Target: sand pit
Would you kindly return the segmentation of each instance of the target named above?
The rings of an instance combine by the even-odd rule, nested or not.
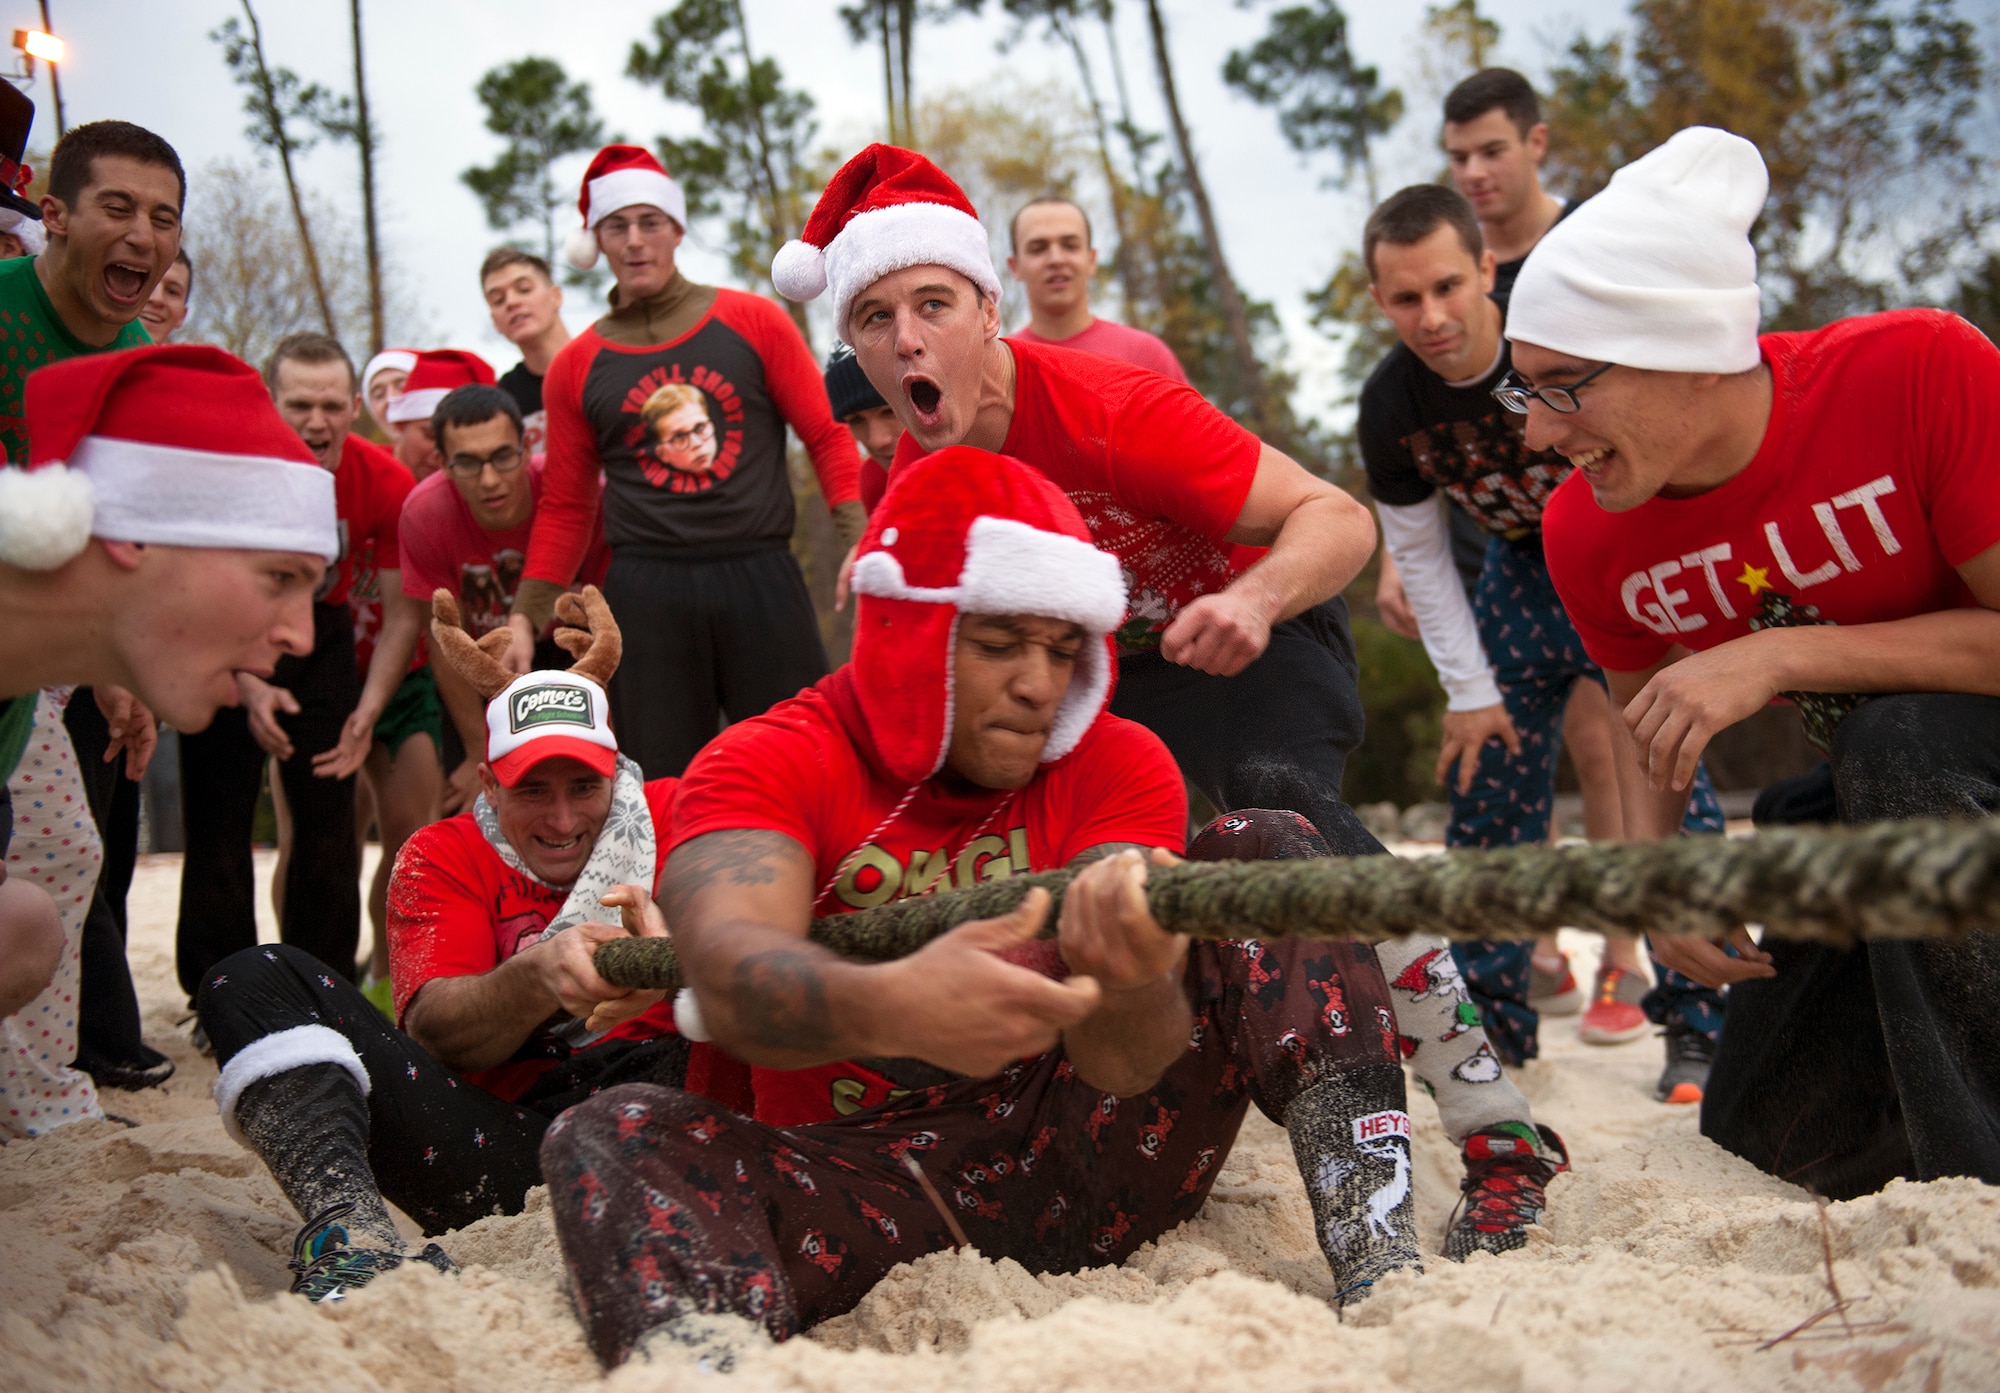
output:
[[[151,1037],[181,1069],[164,1091],[108,1095],[107,1108],[139,1124],[87,1123],[0,1150],[0,1387],[46,1389],[481,1390],[731,1388],[829,1393],[914,1386],[970,1390],[1185,1391],[1572,1389],[1992,1390],[2000,1387],[2000,1192],[1967,1180],[1909,1186],[1827,1209],[1699,1139],[1693,1114],[1651,1101],[1659,1045],[1651,1039],[1609,1049],[1578,1045],[1571,1022],[1549,1023],[1542,1059],[1519,1076],[1541,1117],[1564,1133],[1578,1166],[1552,1188],[1548,1222],[1525,1251],[1393,1280],[1342,1324],[1323,1302],[1330,1289],[1284,1134],[1254,1114],[1203,1215],[1119,1268],[1051,1278],[971,1255],[938,1254],[894,1272],[849,1315],[788,1346],[752,1353],[723,1380],[664,1365],[634,1365],[603,1382],[568,1311],[541,1194],[520,1217],[489,1219],[442,1240],[465,1270],[454,1280],[420,1269],[394,1272],[340,1305],[316,1308],[286,1294],[285,1256],[298,1221],[256,1161],[224,1137],[207,1092],[215,1071],[189,1049],[171,963],[178,857],[144,862],[132,894],[133,958]],[[1416,1097],[1418,1211],[1433,1243],[1456,1195],[1457,1167],[1426,1100]],[[1773,1345],[1830,1304],[1822,1242],[1848,1307]]]

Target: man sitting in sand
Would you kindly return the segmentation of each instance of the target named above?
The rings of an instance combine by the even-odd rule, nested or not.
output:
[[[535,1151],[551,1116],[594,1090],[624,1080],[683,1082],[690,1056],[659,993],[627,992],[602,981],[591,966],[595,946],[627,932],[658,936],[666,931],[649,893],[676,780],[645,782],[609,732],[604,686],[620,652],[618,633],[594,588],[564,600],[564,619],[588,624],[588,650],[568,672],[536,671],[516,679],[492,657],[509,639],[498,629],[477,647],[459,627],[449,592],[438,591],[437,650],[488,700],[484,793],[472,811],[426,827],[407,840],[390,884],[389,930],[397,1030],[343,976],[289,945],[264,945],[223,959],[202,984],[198,1010],[221,1064],[215,1092],[226,1129],[261,1157],[306,1224],[293,1249],[294,1290],[316,1301],[338,1298],[406,1258],[384,1196],[434,1234],[519,1208],[540,1177]],[[433,1242],[417,1258],[446,1271],[451,1262]],[[623,910],[627,928],[598,922],[604,904]],[[573,628],[562,634],[572,653],[586,644]]]
[[[620,1363],[654,1331],[724,1366],[732,1358],[704,1317],[733,1312],[781,1340],[849,1309],[895,1264],[962,1241],[1050,1272],[1117,1263],[1200,1210],[1251,1100],[1290,1132],[1339,1302],[1355,1299],[1387,1271],[1420,1266],[1410,1201],[1409,1127],[1387,986],[1371,948],[1331,942],[1194,942],[1165,932],[1144,906],[1146,863],[1184,842],[1183,777],[1156,735],[1108,713],[1126,585],[1067,497],[1035,469],[983,450],[956,447],[901,466],[859,547],[854,660],[811,689],[718,735],[683,776],[661,885],[688,984],[678,1002],[684,1026],[752,1065],[754,1121],[672,1087],[611,1087],[557,1119],[541,1148],[557,1229],[589,1341],[606,1365]],[[858,964],[807,941],[812,918],[1061,865],[1087,867],[1065,896],[1058,939],[1037,939],[1049,898],[1038,890],[1010,915],[965,924],[896,963]],[[1233,814],[1197,841],[1196,855],[1327,854],[1311,824],[1290,813]]]

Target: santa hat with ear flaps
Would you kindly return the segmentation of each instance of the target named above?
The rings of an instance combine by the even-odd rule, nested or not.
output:
[[[853,298],[883,276],[916,265],[938,265],[961,273],[996,301],[1002,293],[987,236],[970,201],[952,179],[924,155],[877,142],[849,160],[829,182],[799,238],[781,247],[772,264],[773,285],[791,301],[809,301],[830,288],[833,292],[836,333],[846,341],[846,315]]]
[[[390,423],[397,424],[413,420],[429,420],[445,397],[456,388],[471,385],[494,385],[497,379],[493,369],[479,356],[468,351],[445,349],[417,353],[401,392],[388,403],[386,414]]]
[[[581,271],[595,266],[599,253],[594,230],[606,217],[626,207],[641,205],[660,209],[685,231],[687,222],[685,194],[652,152],[638,146],[618,144],[605,146],[595,155],[584,175],[579,201],[582,225],[565,239],[565,258]]]
[[[960,445],[898,467],[861,543],[850,581],[858,599],[852,675],[875,745],[894,776],[915,784],[942,769],[951,736],[953,647],[960,613],[1041,616],[1076,623],[1088,634],[1041,760],[1051,764],[1073,750],[1109,703],[1116,668],[1111,636],[1126,612],[1126,587],[1117,559],[1097,549],[1072,501],[1039,471],[1008,457]]]
[[[75,358],[37,370],[25,384],[30,453],[28,468],[0,467],[0,561],[29,570],[53,570],[83,551],[90,537],[173,546],[281,551],[319,555],[331,562],[339,555],[333,476],[322,468],[277,411],[258,371],[218,348],[196,345],[164,345]]]

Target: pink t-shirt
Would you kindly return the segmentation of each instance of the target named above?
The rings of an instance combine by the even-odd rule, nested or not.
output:
[[[1009,336],[1012,340],[1071,349],[1120,360],[1161,374],[1182,383],[1190,381],[1180,363],[1162,340],[1146,331],[1102,319],[1094,319],[1086,329],[1066,339],[1045,339],[1026,327]]]

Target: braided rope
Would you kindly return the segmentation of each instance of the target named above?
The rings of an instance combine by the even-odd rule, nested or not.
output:
[[[1657,842],[1514,847],[1410,859],[1388,856],[1257,862],[1206,862],[1150,868],[1146,894],[1154,916],[1169,930],[1207,938],[1303,937],[1377,942],[1421,932],[1456,940],[1520,940],[1564,926],[1596,931],[1686,933],[1716,937],[1741,924],[1756,923],[1771,937],[1845,947],[1873,938],[1958,938],[1975,931],[2000,932],[2000,817],[1974,823],[1908,821],[1849,828],[1779,828],[1741,839],[1675,838]],[[849,958],[880,962],[906,956],[959,923],[1006,914],[1034,886],[1046,887],[1056,901],[1042,932],[1053,937],[1062,894],[1073,872],[1057,871],[1006,879],[814,921],[811,939]],[[630,939],[604,944],[594,956],[599,975],[620,986],[674,990],[682,984],[670,939]]]

